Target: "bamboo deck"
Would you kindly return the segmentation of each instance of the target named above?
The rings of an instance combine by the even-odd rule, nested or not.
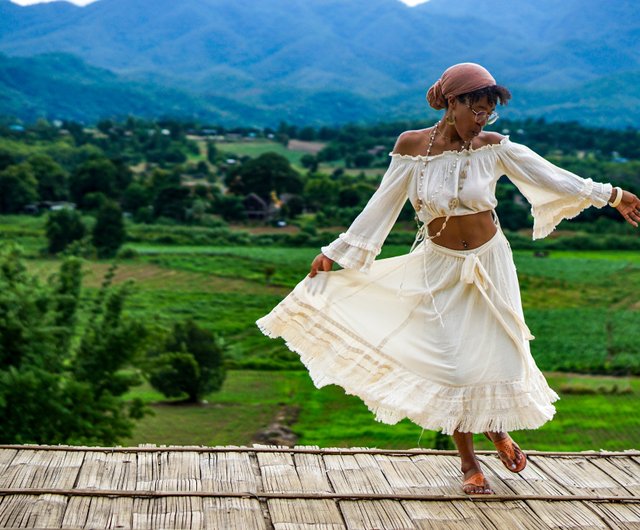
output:
[[[399,529],[640,529],[640,450],[620,453],[556,453],[528,452],[529,464],[519,476],[506,470],[494,453],[480,452],[480,458],[496,496],[462,496],[459,461],[454,452],[421,450],[391,451],[368,449],[339,449],[255,447],[173,447],[93,448],[54,446],[0,446],[0,528],[131,529],[346,530]]]

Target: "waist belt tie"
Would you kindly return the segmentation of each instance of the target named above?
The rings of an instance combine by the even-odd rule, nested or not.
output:
[[[427,293],[430,298],[432,306],[442,328],[445,327],[443,318],[437,307],[433,293],[428,281],[427,258],[427,248],[426,241],[430,239],[428,235],[427,227],[424,223],[419,226],[414,241],[409,252],[410,255],[421,242],[423,246],[422,258],[423,276]],[[403,297],[403,289],[406,273],[407,262],[405,261],[403,268],[402,278],[397,292],[398,296]]]
[[[504,299],[496,288],[486,270],[475,253],[466,254],[462,268],[460,280],[465,283],[475,285],[489,306],[492,313],[505,330],[509,336],[514,342],[523,359],[526,374],[529,375],[529,357],[528,352],[524,346],[523,339],[528,340],[532,340],[535,338],[522,318]],[[520,337],[506,321],[502,312],[498,309],[489,296],[487,289],[491,289],[501,307],[511,314],[521,333]]]

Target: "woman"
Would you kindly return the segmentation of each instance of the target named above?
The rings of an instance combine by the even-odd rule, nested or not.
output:
[[[449,67],[426,95],[431,107],[445,110],[443,118],[430,128],[401,133],[391,155],[392,160],[380,186],[352,225],[313,260],[310,273],[271,313],[256,322],[269,337],[284,337],[288,347],[300,354],[317,388],[333,383],[360,397],[380,420],[392,424],[406,417],[423,427],[452,434],[461,458],[465,494],[492,494],[473,449],[473,433],[483,433],[493,441],[504,464],[514,473],[523,470],[527,458],[507,433],[514,429],[535,429],[553,417],[558,396],[550,389],[530,354],[529,342],[533,337],[524,322],[516,273],[509,245],[494,214],[496,181],[505,173],[533,206],[534,238],[546,237],[562,219],[574,217],[586,207],[612,205],[636,228],[640,219],[640,199],[630,192],[581,178],[555,166],[526,148],[495,132],[483,132],[483,126],[496,120],[495,105],[507,103],[511,96],[480,64],[464,63]],[[408,197],[421,224],[410,254],[373,262]],[[344,269],[330,272],[335,261]]]

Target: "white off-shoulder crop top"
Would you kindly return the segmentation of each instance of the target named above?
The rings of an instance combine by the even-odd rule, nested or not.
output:
[[[391,162],[378,188],[362,211],[347,230],[328,246],[321,247],[322,253],[343,267],[367,272],[382,246],[407,199],[415,206],[418,196],[418,182],[425,162],[421,197],[423,206],[419,213],[421,221],[427,224],[438,217],[466,215],[494,209],[497,204],[495,194],[496,184],[501,175],[506,175],[531,204],[534,221],[533,239],[543,238],[553,231],[562,219],[573,218],[588,206],[605,207],[612,192],[611,184],[598,183],[578,176],[554,165],[527,147],[504,137],[501,142],[461,152],[449,151],[429,157],[391,154]],[[458,191],[460,169],[467,166],[467,176],[461,191]],[[458,195],[459,205],[450,212],[449,201]],[[441,186],[446,174],[450,175]]]

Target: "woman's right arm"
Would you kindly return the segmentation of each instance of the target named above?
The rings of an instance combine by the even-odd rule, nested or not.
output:
[[[320,271],[329,271],[335,261],[344,268],[367,272],[375,258],[379,254],[383,243],[394,224],[408,196],[408,185],[411,179],[412,169],[416,165],[398,156],[394,156],[378,188],[372,196],[365,207],[352,223],[348,229],[329,245],[322,247],[322,252],[313,260],[309,276],[313,277]]]

